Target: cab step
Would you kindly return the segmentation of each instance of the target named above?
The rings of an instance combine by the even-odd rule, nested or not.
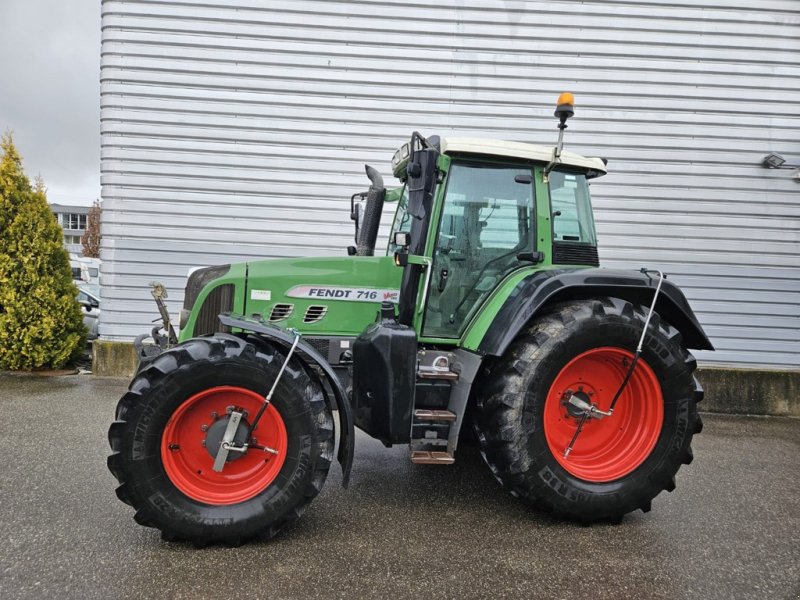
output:
[[[455,458],[447,452],[422,450],[412,450],[410,454],[411,462],[415,464],[432,464],[447,465],[455,463]]]
[[[450,371],[449,368],[442,368],[427,366],[419,366],[417,370],[417,376],[418,380],[435,380],[456,381],[460,378],[457,372]]]
[[[448,410],[432,409],[416,409],[414,412],[414,419],[420,421],[437,421],[452,422],[456,421],[456,414],[453,412]]]

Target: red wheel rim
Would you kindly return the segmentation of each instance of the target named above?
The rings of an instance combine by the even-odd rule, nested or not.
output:
[[[161,457],[167,476],[178,489],[192,499],[212,505],[228,505],[245,501],[259,494],[274,481],[281,469],[287,455],[288,439],[283,419],[272,403],[268,406],[252,435],[259,446],[272,448],[277,454],[252,448],[235,460],[226,462],[222,473],[212,470],[214,459],[204,445],[208,429],[215,421],[214,414],[225,418],[227,407],[232,406],[247,412],[253,418],[265,400],[262,396],[250,390],[237,387],[221,386],[208,389],[196,394],[181,404],[168,421],[162,436]]]
[[[564,459],[564,453],[577,430],[579,418],[570,414],[564,400],[565,392],[579,393],[602,410],[607,411],[630,366],[634,355],[629,351],[613,347],[601,347],[582,353],[569,362],[556,377],[549,391],[544,408],[544,432],[550,450],[560,465],[569,473],[584,480],[595,482],[609,482],[628,475],[644,462],[655,446],[660,434],[663,422],[663,397],[658,379],[652,369],[640,357],[632,376],[616,405],[612,416],[601,419],[588,418],[568,457]]]

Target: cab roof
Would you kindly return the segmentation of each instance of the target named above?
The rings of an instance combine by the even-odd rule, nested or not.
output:
[[[482,138],[448,138],[440,139],[440,151],[447,155],[462,154],[488,156],[498,156],[531,160],[538,162],[549,163],[553,155],[553,147],[548,147],[525,143]],[[594,171],[594,176],[600,176],[607,173],[607,168],[602,159],[596,157],[590,158],[568,151],[562,151],[559,164]]]

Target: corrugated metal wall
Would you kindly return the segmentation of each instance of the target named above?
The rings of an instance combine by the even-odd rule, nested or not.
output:
[[[390,1],[103,1],[102,69],[103,294],[102,338],[128,339],[145,330],[156,311],[145,286],[158,278],[171,289],[170,307],[177,313],[188,268],[256,257],[341,254],[351,238],[348,195],[367,186],[362,164],[368,161],[389,178],[391,154],[415,130],[554,144],[556,136],[553,105],[559,91],[573,91],[577,98],[576,116],[567,132],[567,149],[609,158],[610,174],[592,185],[604,267],[662,267],[684,288],[719,352],[699,354],[707,362],[800,367],[800,184],[791,179],[791,171],[762,169],[758,162],[770,151],[800,163],[800,3],[794,0],[664,2],[658,1],[512,1],[442,0],[437,3]]]

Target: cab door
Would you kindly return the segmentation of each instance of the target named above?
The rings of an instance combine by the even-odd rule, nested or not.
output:
[[[534,220],[535,216],[533,174],[530,166],[454,160],[450,167],[432,260],[432,269],[422,333],[427,338],[459,338],[473,315],[504,277],[527,262],[519,256],[534,251]]]

